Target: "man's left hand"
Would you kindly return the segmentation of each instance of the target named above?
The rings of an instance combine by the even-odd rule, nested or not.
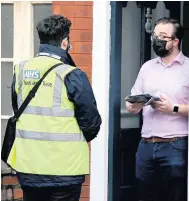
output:
[[[161,112],[169,114],[172,113],[173,109],[173,106],[170,102],[167,97],[163,96],[161,96],[159,97],[163,100],[161,101],[155,101],[152,103],[152,107],[158,111]]]

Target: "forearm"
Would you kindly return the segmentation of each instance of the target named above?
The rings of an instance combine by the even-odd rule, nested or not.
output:
[[[83,102],[75,102],[75,116],[79,126],[83,133],[87,141],[88,142],[89,142],[94,139],[97,135],[100,129],[101,123],[102,123],[100,114],[99,113],[95,103],[92,102],[94,101],[85,102],[83,99]]]
[[[179,109],[177,114],[181,116],[183,116],[188,117],[189,113],[189,104],[185,105],[179,105]]]
[[[102,123],[100,114],[98,112],[97,108],[91,105],[91,106],[86,109],[85,105],[84,107],[78,107],[77,105],[75,112],[75,116],[79,126],[82,131],[86,133],[90,133],[96,135],[97,135],[100,129],[101,123]]]

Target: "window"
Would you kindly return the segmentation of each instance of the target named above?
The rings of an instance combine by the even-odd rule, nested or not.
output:
[[[4,135],[7,123],[8,118],[13,115],[12,109],[11,98],[11,87],[13,72],[13,66],[21,61],[26,60],[31,58],[38,52],[39,46],[39,42],[37,32],[35,28],[38,21],[43,18],[51,15],[52,11],[51,10],[52,6],[51,2],[41,2],[21,1],[7,2],[1,3],[1,65],[1,144],[3,141]],[[10,170],[6,165],[2,163],[1,170],[2,168],[2,173]]]
[[[34,31],[34,54],[35,56],[38,52],[39,48],[39,41],[40,43],[38,36],[37,29],[36,31],[36,26],[39,20],[41,20],[43,18],[50,16],[52,12],[52,8],[51,4],[33,4],[33,17],[34,29],[33,33]]]
[[[11,99],[10,93],[11,95],[11,81],[13,70],[13,32],[14,28],[13,23],[14,10],[14,6],[12,3],[4,4],[5,3],[1,4],[1,136],[3,140],[6,125],[7,123],[7,119],[12,115],[11,102],[10,97]],[[5,169],[6,167],[4,163],[2,163],[2,168]],[[2,144],[2,139],[1,141]]]

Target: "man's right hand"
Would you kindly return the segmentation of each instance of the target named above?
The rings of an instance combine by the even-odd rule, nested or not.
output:
[[[126,109],[131,113],[135,114],[139,113],[145,104],[146,103],[130,103],[126,101]]]

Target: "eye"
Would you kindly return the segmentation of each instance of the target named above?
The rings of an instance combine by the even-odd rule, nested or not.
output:
[[[164,35],[158,37],[158,38],[163,40],[166,39],[166,36],[162,36]]]

